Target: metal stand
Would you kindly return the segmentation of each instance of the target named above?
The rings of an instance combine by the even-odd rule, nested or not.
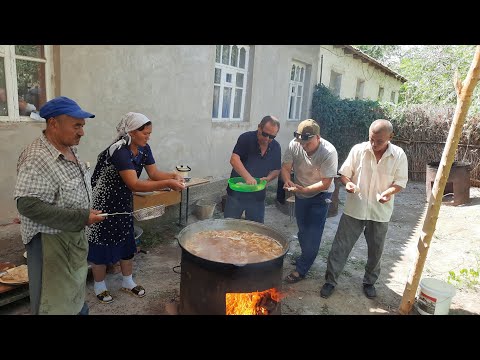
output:
[[[183,225],[182,222],[182,211],[183,195],[184,191],[182,189],[181,194],[180,202],[179,219],[177,225],[181,226],[185,226],[187,225],[189,212],[188,213],[189,201],[189,188],[193,186],[197,186],[211,182],[207,179],[197,178],[192,178],[184,185],[186,185],[184,190],[186,189],[185,219],[185,223]]]
[[[186,200],[185,211],[186,209],[185,218],[185,224],[182,224],[182,212],[183,194],[183,189],[181,192],[181,199],[180,203],[179,216],[178,225],[181,226],[186,226],[188,222],[188,217],[189,191],[189,187],[187,187],[186,190]]]

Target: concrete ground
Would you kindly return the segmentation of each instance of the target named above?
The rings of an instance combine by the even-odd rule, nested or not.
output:
[[[318,294],[323,284],[327,258],[343,208],[345,189],[340,187],[338,214],[327,219],[322,242],[318,256],[305,280],[292,285],[284,283],[282,290],[286,296],[282,301],[282,315],[397,315],[408,275],[413,269],[417,251],[418,233],[422,226],[425,207],[425,184],[421,182],[409,182],[407,189],[396,196],[394,213],[390,224],[382,260],[382,272],[376,285],[378,296],[372,300],[366,298],[362,291],[362,280],[366,257],[366,245],[363,235],[353,249],[335,292],[329,299],[323,299]],[[140,299],[121,292],[121,274],[108,274],[106,282],[116,301],[108,305],[99,303],[93,293],[93,282],[90,276],[87,280],[87,298],[91,315],[164,314],[175,314],[180,296],[180,276],[176,267],[180,264],[181,251],[175,238],[182,227],[177,225],[178,209],[169,210],[160,220],[152,220],[136,224],[143,228],[142,248],[149,253],[140,253],[135,257],[134,280],[146,288],[147,295]],[[456,288],[456,293],[451,300],[450,314],[480,314],[480,303],[479,298],[480,228],[478,222],[480,211],[480,188],[470,188],[471,203],[461,206],[442,205],[437,224],[422,276],[451,282]],[[271,185],[268,192],[265,224],[283,232],[290,242],[289,250],[284,259],[283,275],[287,275],[295,267],[290,263],[300,252],[296,235],[297,229],[295,218],[289,216],[285,208],[278,207],[275,203],[275,186]],[[23,262],[23,248],[17,223],[0,227],[0,261],[12,261],[18,264]],[[0,307],[0,314],[28,314],[28,298]],[[213,216],[218,219],[223,217],[219,204]],[[188,224],[199,220],[191,214]],[[418,314],[414,307],[411,314]]]

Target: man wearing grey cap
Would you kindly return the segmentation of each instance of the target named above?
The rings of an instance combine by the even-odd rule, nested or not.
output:
[[[290,143],[284,154],[281,175],[285,184],[284,188],[295,193],[295,213],[298,229],[298,238],[301,249],[301,255],[296,261],[296,269],[289,274],[284,280],[289,283],[295,283],[305,278],[318,253],[331,199],[335,186],[332,180],[337,175],[338,157],[335,147],[328,141],[320,137],[320,125],[312,119],[308,119],[301,122],[294,134],[294,138]],[[296,176],[292,181],[290,175],[293,167]]]
[[[27,250],[27,258],[31,312],[35,314],[59,314],[63,315],[88,314],[88,306],[85,302],[88,244],[85,234],[85,227],[106,219],[98,215],[102,211],[90,209],[91,199],[91,190],[89,169],[86,163],[79,161],[76,148],[84,134],[85,118],[92,118],[96,116],[85,111],[73,100],[63,96],[47,101],[40,110],[40,116],[46,120],[46,128],[41,135],[22,151],[17,162],[17,179],[14,194],[20,216],[22,240]]]

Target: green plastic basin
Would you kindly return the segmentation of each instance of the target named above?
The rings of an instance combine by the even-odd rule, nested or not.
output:
[[[233,190],[235,191],[244,192],[256,192],[265,189],[267,182],[268,181],[264,180],[260,181],[259,177],[254,179],[258,180],[256,185],[249,185],[245,183],[245,179],[241,177],[233,177],[228,180],[229,187]]]

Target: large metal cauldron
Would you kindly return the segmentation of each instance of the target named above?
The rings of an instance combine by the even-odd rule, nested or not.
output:
[[[232,219],[210,219],[191,224],[184,228],[178,235],[177,239],[182,250],[181,263],[180,302],[179,310],[180,314],[212,314],[225,315],[226,311],[225,297],[226,293],[248,293],[256,291],[262,291],[274,288],[281,292],[283,264],[284,257],[288,250],[289,244],[285,235],[263,224],[251,221]],[[226,230],[249,231],[269,236],[279,242],[283,247],[283,253],[276,258],[261,263],[234,264],[222,263],[208,260],[191,253],[185,248],[186,241],[196,233],[207,230]],[[280,314],[280,302],[273,313]]]

